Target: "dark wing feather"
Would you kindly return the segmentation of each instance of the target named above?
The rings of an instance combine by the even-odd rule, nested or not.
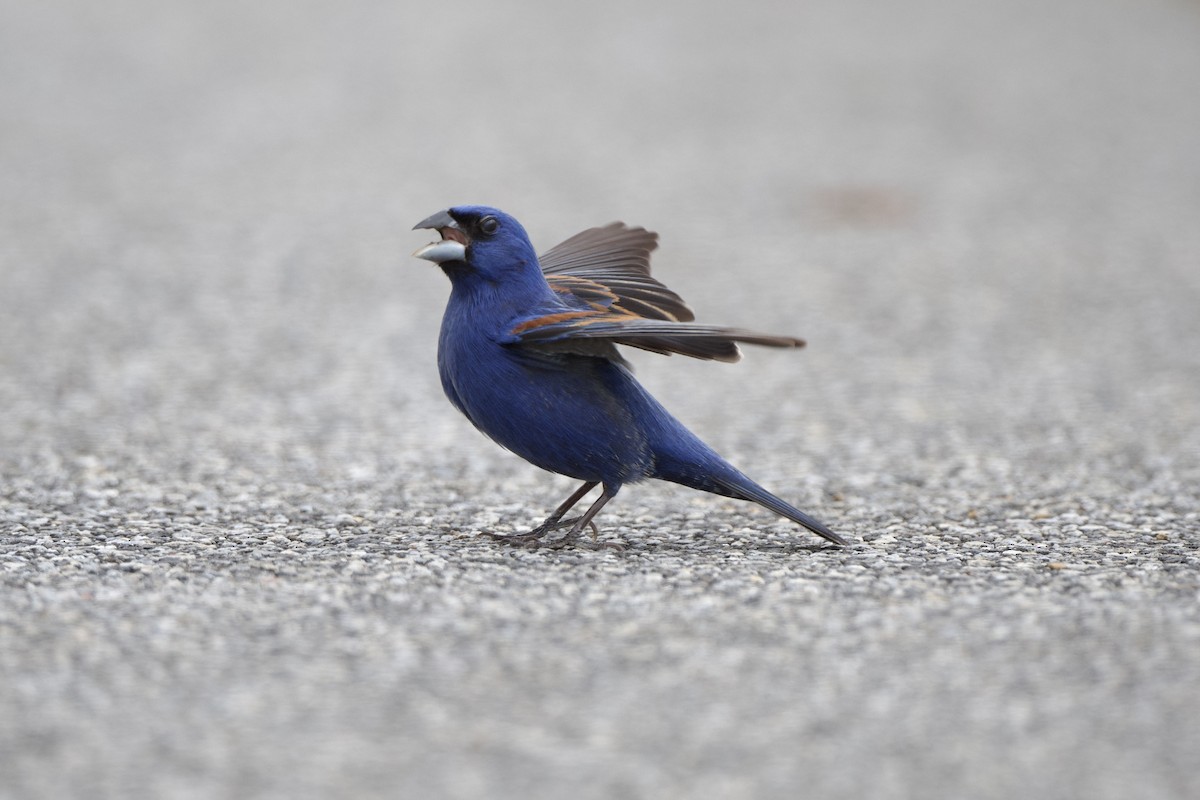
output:
[[[803,340],[723,327],[640,318],[628,313],[588,310],[574,310],[543,315],[520,321],[510,332],[514,342],[560,352],[575,352],[585,355],[594,355],[597,341],[631,346],[667,355],[676,353],[701,359],[733,362],[741,358],[737,342],[776,347],[803,347]]]
[[[657,233],[615,222],[603,227],[584,230],[538,257],[549,286],[566,301],[562,309],[521,320],[511,329],[509,343],[526,345],[541,351],[596,356],[620,360],[614,345],[621,344],[668,355],[676,353],[702,359],[733,362],[741,358],[737,342],[776,347],[802,347],[803,340],[693,323],[694,315],[680,297],[650,275],[650,254],[657,246]]]
[[[682,298],[650,275],[650,254],[657,246],[657,234],[641,228],[631,228],[618,221],[605,226],[582,231],[539,256],[541,267],[550,286],[558,293],[572,296],[594,308],[628,312],[642,318],[686,322],[694,319],[694,315]]]

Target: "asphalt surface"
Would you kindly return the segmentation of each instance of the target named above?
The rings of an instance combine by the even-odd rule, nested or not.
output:
[[[875,798],[1182,798],[1200,796],[1200,8],[1187,0],[1031,2],[558,4],[193,3],[129,2],[5,4],[0,11],[0,797]],[[429,239],[409,226],[440,208],[460,202],[490,202],[520,217],[543,249],[583,228],[619,219],[661,232],[655,272],[708,320],[807,337],[805,352],[752,351],[736,366],[633,355],[640,377],[671,410],[745,471],[853,540],[841,551],[756,507],[661,484],[630,485],[602,514],[600,540],[625,542],[626,550],[513,550],[478,534],[531,527],[573,488],[486,442],[441,396],[434,359],[445,277],[407,254]]]

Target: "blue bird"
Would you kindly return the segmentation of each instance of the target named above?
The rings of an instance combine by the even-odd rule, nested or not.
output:
[[[681,298],[650,275],[649,262],[658,234],[618,223],[581,232],[538,257],[523,226],[510,215],[486,206],[458,206],[436,213],[413,227],[438,231],[442,239],[415,251],[414,256],[439,264],[453,285],[439,336],[438,363],[442,386],[450,401],[485,435],[535,465],[584,482],[540,526],[526,533],[491,536],[516,543],[536,544],[556,530],[570,529],[554,546],[573,541],[625,484],[655,478],[728,497],[756,502],[840,546],[847,541],[818,521],[774,495],[737,470],[680,423],[639,384],[615,345],[625,345],[660,353],[731,362],[740,359],[739,342],[776,347],[802,347],[803,340],[698,324]],[[598,483],[603,492],[581,516],[562,519]]]

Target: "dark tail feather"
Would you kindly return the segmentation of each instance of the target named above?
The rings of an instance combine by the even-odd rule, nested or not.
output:
[[[640,396],[647,405],[643,412],[657,420],[658,439],[650,444],[655,457],[653,472],[649,476],[720,495],[755,502],[786,518],[795,522],[836,545],[847,546],[847,541],[820,522],[772,494],[735,468],[666,412],[656,401],[643,391]]]
[[[721,478],[714,478],[713,482],[721,489],[717,490],[729,496],[755,502],[786,518],[798,523],[814,533],[837,545],[844,546],[849,545],[848,541],[834,532],[817,520],[777,497],[744,476],[738,475],[741,480]]]

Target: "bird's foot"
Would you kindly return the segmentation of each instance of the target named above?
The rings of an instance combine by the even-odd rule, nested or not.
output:
[[[570,545],[589,550],[612,550],[623,553],[627,546],[621,541],[598,541],[598,528],[593,522],[589,521],[586,526],[591,529],[592,535],[590,539],[585,539],[580,535],[582,529],[574,527],[565,535],[552,541],[542,543],[542,546],[552,549],[561,549]]]
[[[537,527],[527,532],[514,534],[501,534],[489,532],[484,532],[485,535],[497,540],[513,544],[534,546],[550,544],[541,540],[547,535],[563,528],[572,528],[580,518],[576,517],[564,520],[548,520]]]
[[[516,534],[500,534],[484,531],[484,535],[496,540],[519,546],[532,547],[545,547],[551,549],[561,549],[573,543],[591,549],[613,546],[607,543],[582,542],[579,537],[581,530],[576,527],[582,517],[574,517],[564,520],[548,520],[530,531]],[[550,534],[564,528],[569,529],[565,535],[550,539],[545,538]],[[590,527],[594,537],[598,535],[598,530],[594,523],[589,520],[586,527]],[[625,549],[621,545],[618,549]]]

